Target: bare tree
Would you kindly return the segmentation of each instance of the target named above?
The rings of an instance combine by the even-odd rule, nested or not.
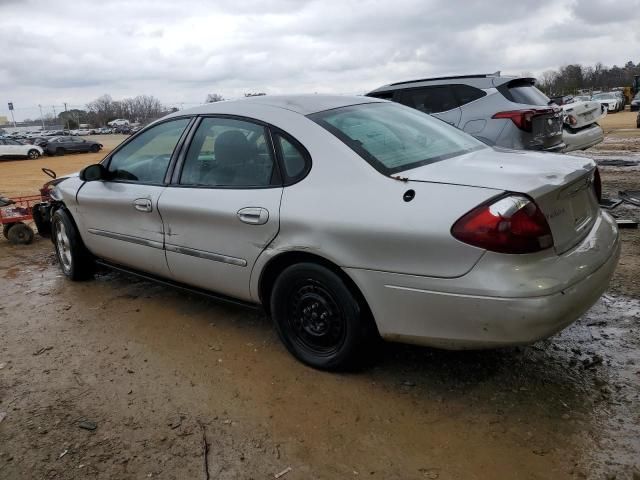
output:
[[[254,92],[249,92],[244,94],[245,98],[246,97],[263,96],[267,94],[263,92],[258,92],[252,93]]]
[[[97,126],[104,125],[113,118],[114,103],[112,97],[106,94],[87,104],[87,109],[89,113],[89,121]]]
[[[225,100],[223,96],[217,93],[208,93],[206,99],[206,103],[213,103]]]

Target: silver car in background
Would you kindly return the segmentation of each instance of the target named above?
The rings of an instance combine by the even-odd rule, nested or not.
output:
[[[292,354],[310,366],[326,369],[342,368],[357,360],[371,339],[382,338],[450,349],[494,347],[535,342],[569,325],[593,304],[605,290],[617,262],[620,249],[615,221],[598,207],[596,165],[589,159],[528,152],[495,150],[459,130],[408,107],[374,98],[312,95],[262,97],[210,104],[168,115],[122,143],[102,161],[73,176],[52,182],[52,237],[63,273],[72,279],[90,278],[96,263],[236,301],[262,306],[273,318],[281,339]]]
[[[376,89],[366,94],[371,97],[382,98],[395,101],[432,115],[472,135],[489,145],[507,148],[558,152],[563,149],[563,117],[561,108],[551,102],[549,98],[535,87],[535,79],[531,78],[503,76],[498,73],[488,74],[442,77],[393,83]]]

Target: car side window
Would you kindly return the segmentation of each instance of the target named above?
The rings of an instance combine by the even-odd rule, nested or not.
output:
[[[457,102],[449,86],[448,85],[438,86],[418,88],[401,91],[399,94],[399,102],[403,104],[429,114],[447,111],[457,107]]]
[[[299,180],[306,175],[310,167],[310,161],[309,156],[305,149],[298,142],[282,133],[276,132],[273,137],[281,157],[287,184],[293,183]]]
[[[247,121],[229,118],[220,118],[210,117],[202,119],[188,149],[179,183],[185,185],[212,187],[266,187],[281,184],[264,126]]]
[[[161,123],[147,130],[134,138],[112,155],[107,168],[113,180],[128,181],[139,183],[156,184],[163,183],[168,166],[174,150],[190,119],[184,118]]]
[[[486,92],[480,89],[468,85],[461,84],[457,85],[450,85],[457,100],[457,105],[460,106],[464,105],[483,97],[486,96]]]

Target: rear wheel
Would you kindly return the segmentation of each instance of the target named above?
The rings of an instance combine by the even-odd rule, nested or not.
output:
[[[73,221],[68,213],[64,209],[59,209],[54,214],[52,220],[52,231],[56,254],[61,268],[64,274],[72,280],[84,280],[90,278],[93,274],[95,267],[94,259],[83,243]]]
[[[40,156],[40,152],[37,150],[33,149],[28,151],[28,158],[34,160],[39,158]]]
[[[369,320],[343,280],[334,272],[322,266],[311,263],[300,263],[289,267],[282,272],[275,282],[271,297],[271,310],[279,336],[289,351],[302,362],[315,368],[333,370],[345,368],[354,364],[370,336]]]
[[[15,245],[24,244],[29,244],[33,241],[34,233],[32,229],[27,225],[22,222],[18,222],[11,225],[6,234],[7,238],[9,242]]]
[[[99,146],[97,145],[92,145],[90,149],[91,152],[95,153],[99,152]]]

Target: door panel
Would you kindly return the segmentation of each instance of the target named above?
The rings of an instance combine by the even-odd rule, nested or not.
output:
[[[159,275],[168,277],[169,273],[163,248],[164,240],[163,224],[157,208],[158,198],[165,187],[115,182],[87,182],[78,192],[78,211],[82,218],[82,222],[86,229],[83,239],[88,249],[97,256],[116,263]],[[141,211],[137,204],[148,201],[149,209]]]
[[[162,194],[159,201],[159,210],[165,224],[166,234],[166,256],[173,278],[181,282],[245,300],[250,300],[249,284],[252,268],[258,256],[276,235],[279,229],[279,212],[282,188],[252,189],[243,190],[169,187]],[[257,215],[247,215],[241,211],[249,208]]]

